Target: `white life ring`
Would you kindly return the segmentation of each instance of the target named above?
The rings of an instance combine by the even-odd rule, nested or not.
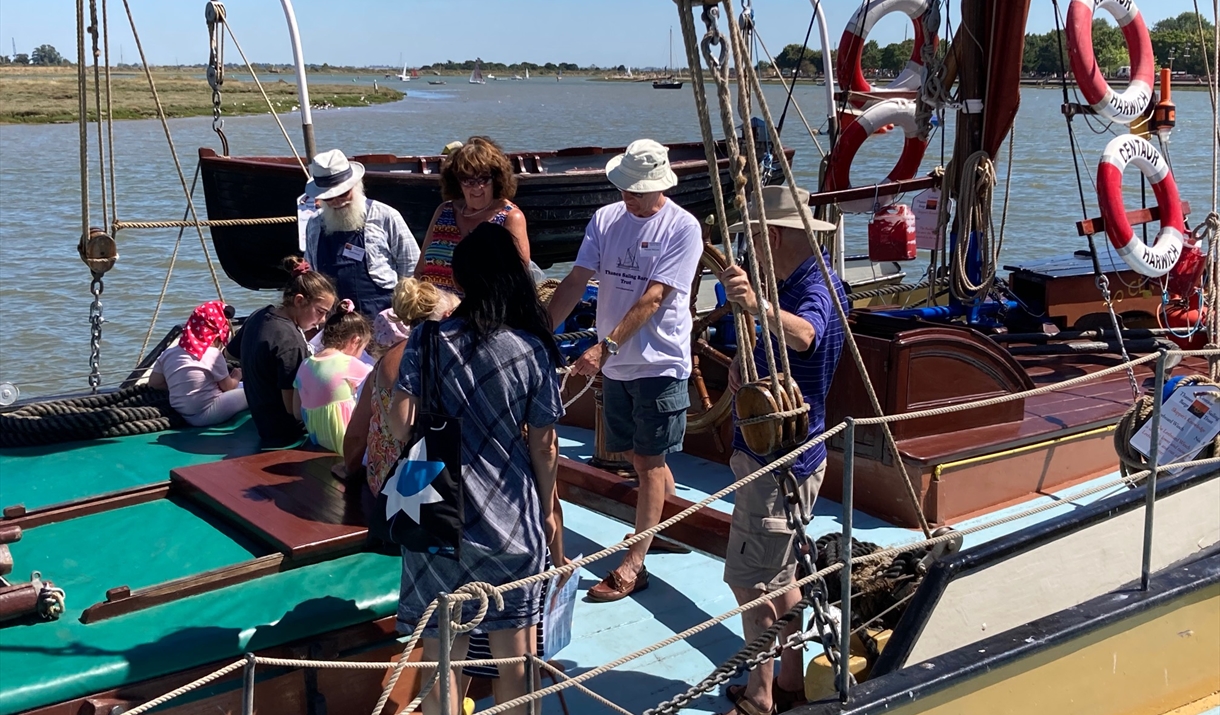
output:
[[[824,191],[833,191],[851,188],[850,175],[851,163],[863,143],[879,129],[891,124],[902,128],[905,138],[902,152],[897,162],[883,182],[889,182],[913,178],[918,171],[927,146],[927,139],[920,138],[915,113],[915,103],[909,100],[886,100],[869,107],[854,121],[845,128],[833,148]],[[886,205],[886,200],[895,194],[882,194],[872,197],[839,203],[839,210],[850,213],[873,212],[876,205]]]
[[[1097,114],[1117,123],[1129,124],[1143,114],[1151,102],[1155,60],[1148,30],[1142,16],[1132,0],[1072,0],[1067,14],[1066,29],[1071,69],[1085,99]],[[1094,10],[1098,8],[1104,9],[1114,17],[1126,40],[1131,66],[1131,80],[1126,90],[1119,94],[1110,88],[1097,64],[1093,51],[1092,26]]]
[[[1116,137],[1107,144],[1098,167],[1097,186],[1099,204],[1107,236],[1123,260],[1136,272],[1147,277],[1157,278],[1166,275],[1178,264],[1183,252],[1185,227],[1177,186],[1166,160],[1150,142],[1136,135],[1129,134]],[[1153,245],[1149,246],[1136,239],[1123,204],[1122,183],[1123,170],[1131,163],[1135,164],[1151,184],[1159,207],[1161,228]]]
[[[900,12],[911,18],[914,29],[914,45],[911,58],[896,78],[887,85],[885,89],[898,90],[917,89],[922,83],[925,70],[920,53],[924,42],[924,30],[922,17],[930,7],[932,0],[871,0],[865,2],[856,12],[848,23],[841,38],[837,54],[836,75],[844,89],[861,93],[871,92],[875,89],[864,76],[861,60],[868,34],[879,19],[889,13]],[[854,101],[855,106],[863,106],[863,101]],[[934,34],[932,41],[937,39]]]

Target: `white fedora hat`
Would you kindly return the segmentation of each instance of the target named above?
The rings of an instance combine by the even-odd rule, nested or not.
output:
[[[628,146],[625,153],[614,157],[606,164],[606,174],[611,183],[624,192],[645,193],[663,191],[673,187],[678,183],[678,178],[670,166],[667,147],[651,139],[641,139],[633,142]]]
[[[796,192],[799,199],[799,205],[793,202],[790,189],[787,185],[765,186],[762,191],[762,203],[768,226],[774,226],[804,230],[803,215],[807,218],[813,231],[831,231],[837,229],[834,224],[814,218],[808,206],[809,192],[797,186]],[[733,224],[728,229],[730,233],[745,232],[748,224],[752,226],[759,224],[757,202],[751,204],[749,212],[749,220]]]
[[[350,162],[341,150],[333,149],[316,155],[310,165],[312,180],[307,183],[305,194],[314,199],[328,199],[345,194],[363,178],[365,171],[364,166],[358,162]]]

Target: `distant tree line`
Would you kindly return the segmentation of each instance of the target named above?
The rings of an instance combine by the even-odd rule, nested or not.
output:
[[[1185,12],[1175,17],[1162,20],[1150,28],[1150,37],[1158,67],[1171,65],[1174,71],[1201,76],[1206,74],[1206,65],[1213,56],[1213,25],[1209,20],[1192,12]],[[1026,34],[1022,70],[1028,74],[1043,76],[1058,75],[1062,64],[1066,62],[1066,37],[1063,41],[1062,63],[1060,52],[1060,30],[1053,30],[1043,34]],[[1130,62],[1122,31],[1105,17],[1098,17],[1093,21],[1092,36],[1094,54],[1101,69],[1109,75]],[[869,73],[896,73],[902,70],[912,55],[914,39],[882,45],[874,40],[866,41],[861,58],[862,68]],[[789,43],[775,58],[775,66],[788,76],[799,66],[799,76],[813,77],[822,75],[822,51]],[[771,69],[770,63],[760,61],[759,69],[765,72]],[[947,43],[940,42],[938,52],[947,52]],[[832,64],[837,58],[837,51],[832,51]],[[1204,39],[1200,38],[1199,25],[1202,24]]]
[[[1171,66],[1174,71],[1200,76],[1207,74],[1206,64],[1210,64],[1214,51],[1212,22],[1193,12],[1185,12],[1175,17],[1162,20],[1154,25],[1149,32],[1157,67]],[[1044,76],[1058,75],[1062,66],[1067,62],[1066,36],[1062,38],[1063,55],[1060,59],[1060,30],[1053,30],[1044,34],[1027,34],[1025,40],[1023,71],[1029,74]],[[1120,29],[1101,16],[1093,20],[1092,35],[1093,51],[1099,66],[1105,73],[1111,74],[1120,67],[1129,65],[1129,57],[1125,40]],[[1202,24],[1204,39],[1200,38],[1199,25]]]
[[[60,55],[54,46],[48,44],[44,44],[37,47],[30,53],[18,53],[12,56],[0,55],[0,65],[32,65],[43,66],[66,65],[71,63]]]

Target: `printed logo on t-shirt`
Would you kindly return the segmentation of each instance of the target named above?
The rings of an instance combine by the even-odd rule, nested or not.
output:
[[[617,268],[624,270],[639,270],[640,267],[638,261],[636,252],[628,248],[623,256],[620,257],[617,262]],[[647,245],[647,242],[643,242],[642,245]]]

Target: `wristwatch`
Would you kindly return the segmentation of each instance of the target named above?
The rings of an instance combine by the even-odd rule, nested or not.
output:
[[[602,340],[602,344],[606,352],[607,353],[612,356],[617,355],[619,351],[619,344],[608,337]]]

